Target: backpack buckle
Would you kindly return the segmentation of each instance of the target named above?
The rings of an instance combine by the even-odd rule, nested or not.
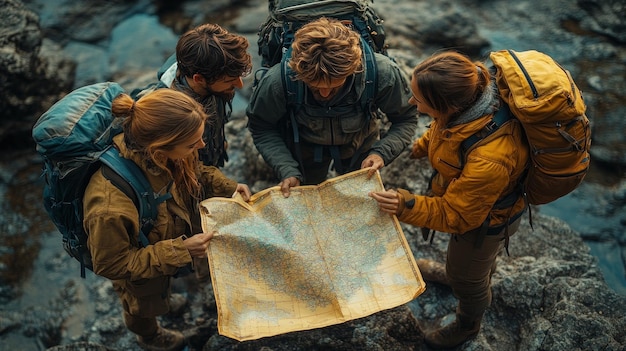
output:
[[[498,128],[498,126],[496,122],[492,119],[484,128],[488,133],[490,133],[494,131],[494,130]]]

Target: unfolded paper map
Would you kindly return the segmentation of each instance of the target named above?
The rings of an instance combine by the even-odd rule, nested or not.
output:
[[[289,332],[323,327],[359,318],[409,302],[425,291],[425,285],[397,219],[379,210],[376,201],[367,195],[369,191],[384,190],[379,173],[367,180],[367,170],[360,170],[327,181],[317,186],[304,186],[292,188],[290,198],[284,198],[278,186],[256,193],[248,203],[240,199],[212,198],[201,202],[202,222],[204,232],[218,231],[211,241],[208,253],[212,281],[218,312],[218,330],[220,334],[241,341],[276,335]]]

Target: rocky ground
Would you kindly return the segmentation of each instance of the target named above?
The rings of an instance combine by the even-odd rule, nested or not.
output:
[[[36,116],[70,88],[102,80],[120,80],[128,90],[152,80],[154,71],[183,30],[204,21],[217,22],[248,37],[255,52],[256,31],[266,12],[266,1],[186,1],[173,5],[165,1],[110,2],[106,1],[30,1],[0,0],[3,10],[0,16],[0,72],[8,78],[0,80],[0,145],[5,151],[0,163],[2,204],[0,266],[1,285],[0,343],[3,349],[28,350],[136,350],[133,337],[123,326],[120,309],[109,282],[92,274],[84,280],[78,276],[77,264],[60,250],[58,234],[51,228],[39,204],[38,158],[27,141]],[[442,47],[460,49],[480,58],[486,51],[509,47],[549,52],[570,70],[585,93],[594,127],[593,158],[612,172],[600,171],[605,183],[603,190],[612,201],[598,201],[595,207],[620,209],[626,200],[622,171],[626,162],[624,74],[626,59],[625,3],[617,0],[597,1],[536,0],[518,1],[447,1],[375,0],[375,6],[385,18],[393,57],[408,70],[423,58]],[[578,233],[556,218],[545,216],[538,210],[533,212],[534,231],[524,217],[522,228],[511,240],[510,256],[500,256],[493,280],[493,301],[477,338],[460,346],[458,350],[626,350],[626,299],[608,288],[594,258]],[[453,313],[456,301],[447,287],[429,284],[425,293],[411,303],[367,317],[331,327],[241,343],[219,336],[210,284],[198,284],[192,277],[177,279],[173,289],[188,296],[190,303],[179,315],[163,316],[162,325],[183,329],[193,350],[427,350],[421,339],[423,329],[433,328],[443,316]],[[250,184],[255,192],[276,183],[251,144],[242,109],[250,87],[248,83],[232,122],[228,126],[231,160],[225,169],[232,177]],[[416,192],[424,190],[429,169],[427,162],[415,162],[402,155],[381,173],[387,186],[408,188]],[[444,260],[447,234],[438,233],[432,245],[422,240],[419,228],[403,226],[415,256]]]

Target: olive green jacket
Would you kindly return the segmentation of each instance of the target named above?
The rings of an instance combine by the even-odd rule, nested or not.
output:
[[[383,137],[379,139],[380,129],[379,123],[368,122],[368,114],[361,109],[360,98],[364,91],[366,73],[358,73],[348,80],[340,97],[325,104],[316,103],[307,96],[304,104],[295,115],[301,141],[310,145],[338,145],[342,159],[349,158],[355,153],[377,154],[383,158],[385,164],[389,164],[409,145],[414,136],[417,126],[417,109],[408,103],[411,93],[407,77],[392,60],[382,54],[375,54],[377,70],[377,91],[374,98],[373,104],[385,114],[391,125]],[[269,69],[259,82],[251,97],[247,110],[248,124],[255,146],[268,164],[272,167],[281,180],[292,176],[303,179],[288,139],[291,134],[291,130],[285,131],[286,122],[291,120],[284,90],[280,65],[276,65]]]

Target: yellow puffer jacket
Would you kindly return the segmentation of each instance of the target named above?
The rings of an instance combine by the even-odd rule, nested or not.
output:
[[[403,189],[399,190],[401,201],[398,218],[403,222],[417,226],[454,234],[462,234],[479,227],[488,217],[492,227],[505,223],[509,217],[523,211],[525,206],[524,199],[520,196],[511,208],[503,209],[491,209],[497,200],[513,191],[528,162],[528,149],[521,125],[514,119],[504,124],[494,133],[475,145],[468,151],[465,165],[461,166],[460,153],[459,149],[462,142],[483,128],[493,117],[489,114],[471,122],[448,128],[441,126],[435,120],[422,137],[415,141],[412,150],[412,158],[428,157],[437,174],[431,182],[433,196],[414,195]]]
[[[167,312],[168,308],[166,299],[169,291],[169,277],[177,273],[178,269],[192,262],[192,258],[183,243],[182,234],[191,234],[192,221],[189,208],[196,202],[184,197],[174,184],[169,188],[172,198],[159,205],[157,219],[154,227],[147,237],[151,245],[141,248],[139,244],[139,217],[137,209],[131,199],[104,177],[101,171],[96,171],[86,189],[84,197],[84,226],[88,234],[88,245],[92,256],[94,272],[113,281],[114,287],[131,313],[146,317],[156,316]],[[227,178],[215,167],[202,166],[200,179],[206,196],[231,196],[236,190],[237,182]],[[142,168],[154,190],[163,194],[172,180],[165,172],[147,168],[140,156],[127,149],[123,141],[123,135],[119,135],[114,138],[114,142],[121,155],[132,160]]]

